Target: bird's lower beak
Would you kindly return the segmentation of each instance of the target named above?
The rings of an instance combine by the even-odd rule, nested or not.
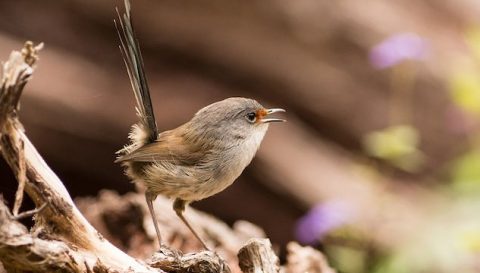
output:
[[[260,121],[262,121],[262,123],[279,122],[284,122],[287,120],[275,118],[264,118]],[[287,112],[283,109],[279,108],[273,108],[271,109],[267,109],[266,111],[267,115],[268,115],[279,112]]]

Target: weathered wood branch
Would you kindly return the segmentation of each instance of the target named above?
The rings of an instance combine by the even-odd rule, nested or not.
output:
[[[2,155],[20,181],[25,177],[25,190],[38,208],[47,202],[45,209],[40,212],[36,221],[36,230],[54,237],[55,239],[70,243],[81,251],[85,251],[90,255],[80,255],[81,261],[76,261],[80,269],[86,270],[95,266],[99,260],[107,267],[122,272],[130,270],[145,272],[158,272],[140,263],[120,250],[104,239],[88,222],[78,210],[63,184],[38,153],[35,148],[24,133],[23,127],[17,117],[18,102],[24,87],[34,70],[36,51],[35,50],[29,54],[23,54],[17,51],[12,52],[9,60],[5,63],[2,78],[2,86],[0,94],[0,106],[1,112],[0,121],[2,121],[0,146]],[[8,257],[15,257],[15,252],[5,251],[2,256],[8,261]],[[27,52],[33,48],[28,42],[23,50]]]
[[[187,273],[191,272],[214,273],[219,272],[230,273],[230,268],[222,258],[217,254],[210,251],[205,251],[183,255],[180,251],[173,251],[166,249],[162,249],[154,254],[149,263],[150,266],[161,269],[167,272]]]
[[[294,242],[290,242],[287,246],[287,264],[285,267],[285,272],[288,273],[304,272],[315,273],[335,273],[335,270],[330,267],[327,262],[323,254],[316,250],[310,247],[301,247],[298,243]]]
[[[188,217],[195,220],[196,227],[203,233],[203,238],[207,239],[211,245],[215,245],[218,253],[228,261],[232,272],[261,272],[278,272],[297,273],[309,271],[316,273],[324,272],[328,273],[335,272],[328,265],[324,256],[318,251],[310,247],[303,247],[294,242],[289,243],[287,247],[287,263],[281,266],[278,263],[278,259],[268,239],[260,228],[250,223],[243,221],[235,222],[232,229],[217,219],[194,209],[188,209]],[[137,193],[131,193],[121,196],[111,191],[103,190],[97,197],[79,198],[76,202],[88,220],[104,234],[107,239],[116,241],[123,249],[127,249],[129,254],[140,257],[149,255],[154,244],[155,233],[142,195]],[[164,238],[174,248],[186,251],[202,247],[170,208],[171,204],[168,200],[159,196],[155,204],[160,218]],[[202,265],[191,266],[191,260],[199,256],[204,265],[218,258],[207,251],[182,256],[179,251],[174,251],[167,249],[163,249],[159,252],[154,254],[148,263],[152,266],[170,272],[175,269],[182,273],[197,268]],[[129,224],[125,224],[128,218]]]
[[[86,268],[86,264],[77,264],[81,259],[76,251],[71,248],[64,242],[53,239],[42,239],[29,233],[28,229],[23,225],[16,221],[6,205],[2,201],[0,203],[0,252],[2,256],[1,261],[9,272],[19,271],[46,272],[62,271],[65,272],[83,272]]]
[[[238,255],[240,262],[239,266],[244,273],[254,273],[258,272],[269,273],[278,273],[280,269],[279,264],[279,260],[273,251],[272,246],[269,239],[250,239],[245,246],[240,249]]]

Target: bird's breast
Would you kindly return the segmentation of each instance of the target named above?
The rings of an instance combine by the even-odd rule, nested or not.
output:
[[[260,130],[238,142],[231,145],[218,154],[216,159],[218,168],[214,172],[213,180],[212,182],[216,184],[216,189],[214,194],[223,190],[234,182],[248,165],[255,155],[267,130]]]

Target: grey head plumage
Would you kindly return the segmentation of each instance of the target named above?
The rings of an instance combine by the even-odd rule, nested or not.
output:
[[[259,122],[261,118],[266,110],[260,103],[252,99],[238,97],[234,97],[213,103],[199,110],[189,122],[188,127],[188,136],[198,138],[208,138],[214,141],[218,141],[223,143],[225,139],[238,140],[244,139],[257,130],[265,131],[268,127],[268,123]]]

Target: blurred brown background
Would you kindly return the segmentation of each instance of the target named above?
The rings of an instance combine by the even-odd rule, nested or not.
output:
[[[300,0],[296,1],[219,1],[155,1],[133,0],[133,17],[143,52],[158,124],[161,130],[173,128],[186,121],[201,107],[226,97],[241,96],[255,98],[265,106],[286,108],[288,123],[272,125],[257,156],[238,181],[223,193],[192,205],[231,223],[238,219],[246,219],[263,227],[275,243],[282,244],[293,239],[295,222],[308,208],[321,201],[333,199],[347,200],[362,212],[357,219],[362,230],[378,229],[373,239],[382,241],[391,228],[382,229],[377,226],[378,220],[395,222],[393,229],[399,237],[429,211],[422,204],[438,197],[426,190],[433,185],[439,185],[447,174],[446,165],[469,147],[467,133],[457,128],[464,120],[448,113],[454,106],[449,92],[448,75],[470,54],[462,35],[469,26],[480,23],[480,2],[471,0],[333,1]],[[39,151],[64,182],[73,196],[95,195],[100,189],[107,188],[123,193],[134,189],[114,160],[114,153],[126,143],[130,126],[136,121],[133,96],[119,50],[113,20],[116,16],[114,7],[123,5],[120,1],[12,1],[0,0],[0,56],[4,61],[12,49],[19,49],[26,39],[45,43],[38,68],[23,97],[21,115],[26,131]],[[391,126],[392,91],[392,73],[387,70],[377,70],[369,62],[369,50],[387,37],[400,32],[414,32],[428,41],[428,56],[415,66],[415,78],[403,106],[408,113],[408,121],[418,132],[420,140],[418,148],[425,162],[413,170],[404,170],[386,160],[374,159],[363,150],[362,142],[367,133]],[[8,167],[0,162],[0,191],[9,199],[17,187]],[[392,216],[392,211],[413,221],[407,223]],[[370,166],[368,171],[358,166]]]

